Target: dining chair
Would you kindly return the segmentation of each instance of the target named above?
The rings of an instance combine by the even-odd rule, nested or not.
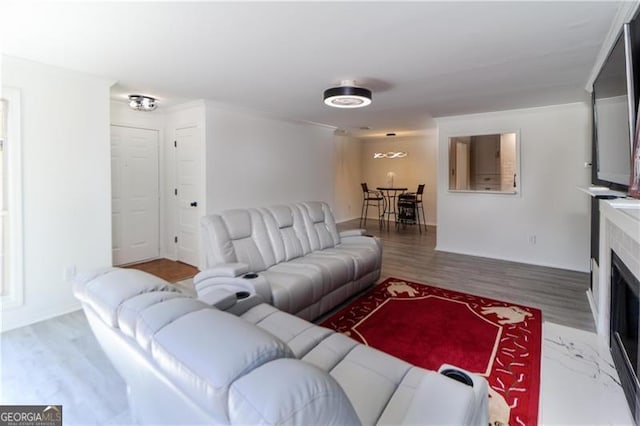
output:
[[[426,217],[424,211],[423,200],[423,196],[425,184],[419,184],[416,193],[416,197],[415,201],[416,205],[416,213],[418,217],[418,225],[420,228],[420,216],[419,212],[421,211],[422,215],[422,223],[426,233]]]
[[[423,204],[423,196],[425,184],[419,184],[416,192],[406,192],[400,195],[398,202],[398,210],[400,213],[398,224],[416,223],[421,234],[423,225],[426,233],[426,219]]]
[[[383,220],[384,216],[384,212],[386,211],[385,199],[380,191],[372,190],[368,189],[367,183],[361,183],[363,194],[363,201],[360,220],[360,226],[361,228],[364,220],[365,227],[366,225],[367,215],[369,206],[377,207],[378,211],[379,226],[382,227],[384,222]]]

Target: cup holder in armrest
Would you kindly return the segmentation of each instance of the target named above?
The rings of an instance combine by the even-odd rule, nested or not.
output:
[[[236,292],[235,295],[238,301],[239,300],[244,299],[249,297],[250,295],[251,294],[247,291],[238,291],[240,292]]]
[[[439,372],[443,375],[449,378],[460,382],[466,385],[473,387],[473,381],[468,375],[461,371],[454,369],[446,369]]]
[[[242,276],[244,277],[241,278],[248,279],[254,279],[258,277],[258,274],[254,273],[248,273]]]

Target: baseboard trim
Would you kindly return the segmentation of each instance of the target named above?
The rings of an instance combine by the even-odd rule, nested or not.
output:
[[[563,265],[541,262],[537,262],[527,259],[494,256],[484,253],[478,253],[470,251],[465,251],[442,248],[436,244],[435,250],[438,251],[477,257],[500,260],[517,263],[552,268],[584,273],[589,273],[589,269],[583,269],[571,267]]]
[[[81,310],[81,306],[79,302],[74,302],[71,304],[63,307],[54,311],[48,311],[32,317],[15,321],[11,321],[3,320],[1,326],[0,332],[4,332],[27,326],[53,318]]]

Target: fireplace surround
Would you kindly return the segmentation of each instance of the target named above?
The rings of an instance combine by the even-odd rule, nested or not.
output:
[[[630,411],[636,423],[640,425],[640,405],[638,401],[638,385],[637,374],[639,370],[638,355],[638,292],[638,285],[634,289],[633,284],[640,279],[640,200],[621,199],[609,200],[600,199],[599,204],[599,262],[592,263],[592,288],[587,293],[595,319],[597,332],[602,342],[609,347],[629,405]],[[620,286],[620,281],[627,281],[624,286]]]
[[[640,347],[638,338],[640,298],[640,280],[634,276],[619,256],[612,249],[611,254],[611,298],[610,331],[610,348],[613,360],[619,375],[622,387],[634,419],[638,422],[640,403],[640,385],[638,378],[639,360],[638,356]]]

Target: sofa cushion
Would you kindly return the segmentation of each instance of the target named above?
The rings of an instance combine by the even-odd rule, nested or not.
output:
[[[294,215],[292,207],[287,205],[282,205],[259,209],[263,216],[267,230],[273,249],[276,262],[282,262],[294,259],[304,255],[309,251],[308,243],[304,246],[299,234],[294,227]]]
[[[328,372],[334,369],[358,344],[356,341],[342,334],[335,333],[330,335],[305,355],[302,359]]]
[[[290,262],[291,264],[312,265],[322,271],[324,282],[323,294],[326,294],[337,288],[350,282],[354,279],[355,271],[355,265],[352,259],[346,259],[345,257],[331,256],[326,256],[319,252],[313,252],[305,256],[296,259]]]
[[[140,294],[157,291],[180,292],[177,288],[162,279],[135,269],[127,269],[107,268],[92,276],[79,277],[74,285],[74,293],[76,297],[93,308],[103,321],[113,327],[118,327],[118,310],[123,303],[133,297]]]
[[[124,334],[135,339],[136,335],[136,329],[139,316],[142,312],[151,306],[167,300],[178,298],[187,298],[184,294],[176,292],[166,291],[156,291],[152,292],[146,293],[131,298],[122,303],[119,307],[118,316],[118,326]]]
[[[207,265],[212,266],[224,263],[244,263],[248,265],[250,271],[259,272],[269,267],[275,263],[275,259],[272,247],[262,216],[256,209],[234,209],[201,218],[201,225],[203,229],[204,244],[207,254]]]
[[[372,246],[349,244],[342,244],[336,247],[327,249],[317,252],[319,255],[330,256],[336,256],[349,259],[353,262],[354,270],[354,279],[358,279],[370,272],[380,268],[381,259],[381,255],[377,248]]]
[[[295,313],[304,308],[312,304],[319,299],[322,287],[323,278],[318,270],[312,270],[308,268],[293,268],[285,262],[274,266],[268,270],[260,273],[265,276],[271,285],[272,297],[272,302],[274,306],[287,312]]]
[[[314,324],[287,313],[281,311],[267,304],[261,304],[251,309],[242,315],[243,319],[252,323],[272,334],[287,344],[297,358],[301,358],[331,334],[334,334],[334,331]]]
[[[139,345],[145,350],[150,350],[151,343],[156,333],[174,321],[187,314],[205,309],[209,310],[213,308],[199,300],[187,297],[173,299],[160,301],[148,307],[138,314],[136,324],[135,337]]]
[[[335,246],[340,243],[340,237],[332,214],[329,208],[325,203],[317,202],[304,202],[297,205],[302,214],[307,229],[307,233],[311,246],[311,250],[321,250]]]
[[[411,365],[392,356],[363,345],[358,345],[334,368],[330,372],[346,393],[363,424],[375,424]],[[367,392],[371,389],[375,389],[375,392]]]
[[[231,387],[229,394],[229,417],[232,423],[245,425],[254,424],[285,425],[358,425],[360,422],[353,408],[343,390],[330,375],[311,365],[294,359],[281,359],[263,365],[235,382]]]
[[[231,384],[243,375],[272,360],[294,356],[286,344],[270,334],[236,316],[210,308],[189,313],[178,318],[156,332],[152,339],[151,352],[153,358],[169,378],[173,381],[202,407],[227,418],[228,391]]]

